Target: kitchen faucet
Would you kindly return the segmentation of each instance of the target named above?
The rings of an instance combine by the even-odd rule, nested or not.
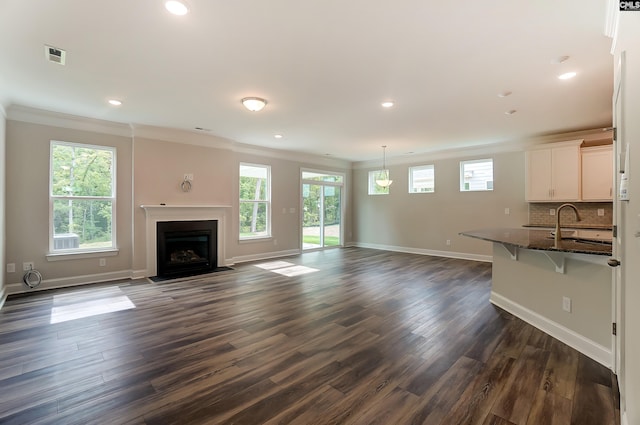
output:
[[[556,225],[554,238],[556,247],[562,239],[561,234],[560,217],[560,213],[563,208],[568,207],[572,208],[575,212],[576,217],[577,221],[582,221],[577,208],[574,204],[566,203],[559,206],[556,210]]]

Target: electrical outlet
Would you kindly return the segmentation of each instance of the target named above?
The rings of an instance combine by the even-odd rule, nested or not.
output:
[[[549,211],[549,215],[551,216],[555,216],[556,210],[554,209],[550,209]]]
[[[570,313],[571,311],[571,298],[567,297],[563,297],[562,300],[562,309],[565,311]]]
[[[597,209],[597,215],[601,217],[605,215],[605,213],[604,209]]]
[[[29,271],[35,269],[35,267],[34,262],[30,261],[31,262],[23,262],[23,271]]]
[[[446,240],[446,245],[449,246],[451,245],[451,240]]]
[[[15,264],[16,263],[9,263],[6,265],[6,269],[7,273],[14,273],[16,271]]]
[[[510,208],[505,208],[504,210],[504,214],[507,215],[511,214],[510,213]]]
[[[103,267],[106,266],[106,259],[104,258],[100,258],[99,261],[99,266]]]

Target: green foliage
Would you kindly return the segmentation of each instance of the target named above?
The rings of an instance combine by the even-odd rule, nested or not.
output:
[[[320,226],[320,196],[324,188],[324,225],[340,224],[340,200],[340,196],[341,188],[339,187],[303,184],[303,227]]]
[[[53,217],[54,235],[67,234],[73,234],[78,235],[81,249],[89,244],[95,245],[100,242],[109,242],[102,246],[111,246],[112,232],[112,200],[99,198],[112,198],[114,189],[113,184],[113,174],[114,154],[112,150],[57,143],[52,146],[51,171],[51,190],[53,198]]]

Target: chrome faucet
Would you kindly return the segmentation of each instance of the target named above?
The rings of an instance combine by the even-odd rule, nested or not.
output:
[[[556,245],[562,240],[561,232],[560,217],[560,213],[563,208],[568,207],[572,208],[575,212],[576,217],[577,221],[582,221],[577,208],[574,204],[566,203],[559,206],[556,210],[556,223],[555,234],[554,238]]]

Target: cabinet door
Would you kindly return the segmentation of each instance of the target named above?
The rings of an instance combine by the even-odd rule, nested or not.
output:
[[[547,201],[551,199],[551,195],[552,183],[551,179],[552,173],[552,164],[551,149],[539,149],[539,150],[526,151],[526,201]]]
[[[568,146],[564,147],[552,148],[552,197],[554,201],[576,201],[581,199],[581,195],[580,190],[581,186],[580,181],[581,173],[580,150],[580,146]]]
[[[582,154],[582,199],[586,201],[612,201],[613,179],[613,154],[611,146],[601,148],[595,148],[583,149]]]

